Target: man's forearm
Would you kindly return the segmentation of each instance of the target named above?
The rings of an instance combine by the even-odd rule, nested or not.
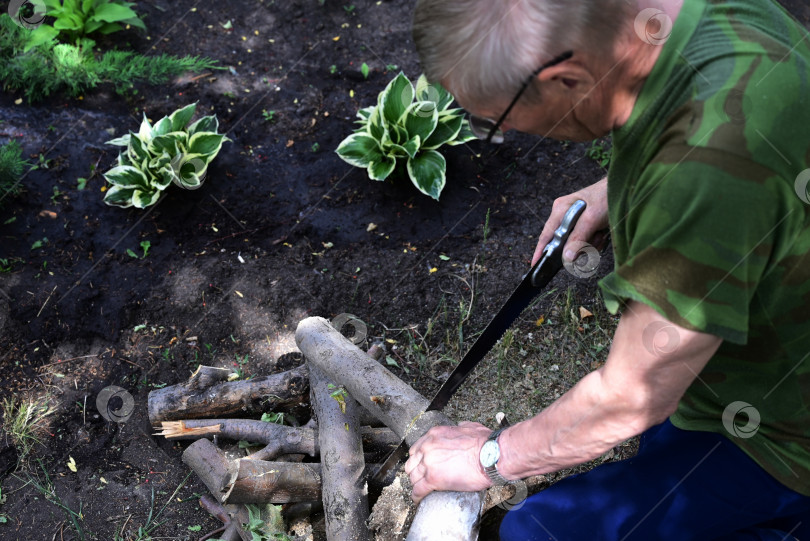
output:
[[[664,420],[671,412],[671,404],[645,405],[630,396],[639,396],[616,392],[605,382],[601,370],[587,375],[573,388],[537,416],[515,425],[503,433],[499,439],[502,455],[498,465],[501,475],[508,479],[514,479],[556,471],[592,460],[621,442]]]

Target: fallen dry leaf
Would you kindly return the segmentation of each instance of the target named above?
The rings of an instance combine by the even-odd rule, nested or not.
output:
[[[579,307],[580,319],[585,319],[589,317],[593,317],[593,313],[587,309],[581,306]]]

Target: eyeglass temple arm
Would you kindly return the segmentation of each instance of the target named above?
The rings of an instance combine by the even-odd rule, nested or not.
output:
[[[486,144],[490,143],[495,134],[528,87],[535,77],[544,70],[548,68],[561,63],[571,58],[575,52],[568,51],[556,57],[538,68],[525,80],[517,94],[496,123],[492,128],[486,140]]]

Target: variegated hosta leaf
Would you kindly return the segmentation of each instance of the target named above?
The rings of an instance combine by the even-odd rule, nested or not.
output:
[[[128,151],[126,151],[122,153],[119,153],[118,157],[117,162],[119,166],[127,165],[131,165],[133,164],[131,160],[128,155]]]
[[[415,103],[408,108],[403,118],[405,131],[410,138],[417,136],[423,141],[427,141],[436,128],[438,121],[438,114],[435,103],[423,101]]]
[[[444,157],[433,149],[419,153],[415,158],[409,158],[407,164],[407,169],[410,179],[419,191],[437,200],[438,200],[446,182],[446,161]]]
[[[188,130],[189,136],[202,132],[211,132],[216,133],[218,130],[218,120],[215,116],[211,115],[209,116],[205,116],[196,121],[189,126]]]
[[[157,202],[161,194],[161,192],[157,190],[147,191],[136,189],[132,195],[132,204],[137,208],[143,209]]]
[[[130,138],[127,150],[127,157],[133,162],[140,163],[149,158],[149,153],[140,139],[136,137]]]
[[[136,167],[126,165],[114,167],[103,175],[111,184],[123,187],[141,188],[146,189],[149,185],[147,177],[141,170]]]
[[[162,170],[166,166],[170,166],[172,159],[172,154],[166,151],[165,151],[159,156],[151,159],[147,165],[148,168],[154,171]]]
[[[465,118],[460,131],[456,138],[446,143],[451,146],[459,145],[467,142],[475,140],[478,138],[472,131],[469,125],[469,121]]]
[[[368,133],[377,140],[381,141],[388,130],[387,123],[384,122],[380,107],[375,107],[369,118],[367,128]]]
[[[169,130],[174,132],[184,130],[194,114],[197,102],[196,102],[179,109],[172,113],[168,118],[170,122],[171,129]]]
[[[128,146],[130,141],[131,134],[129,133],[121,137],[111,140],[107,141],[105,144],[120,146]]]
[[[454,100],[453,96],[440,84],[430,84],[423,73],[419,78],[416,85],[416,99],[420,101],[430,101],[436,103],[438,111],[445,111],[451,105]]]
[[[439,117],[436,128],[428,139],[423,143],[422,148],[426,150],[435,149],[456,139],[460,132],[465,119],[460,116],[453,116],[444,118]]]
[[[156,174],[156,178],[154,184],[157,189],[161,191],[166,189],[177,177],[174,171],[168,163],[161,168],[157,170]]]
[[[336,152],[342,159],[351,165],[358,167],[366,168],[375,162],[379,162],[383,156],[380,146],[376,139],[367,134],[360,133],[351,135],[342,142],[337,149]]]
[[[397,145],[391,144],[390,147],[396,151],[396,156],[402,157],[406,156],[412,158],[416,155],[420,148],[421,144],[420,137],[417,135],[403,145]]]
[[[147,143],[152,140],[153,134],[152,127],[149,122],[147,118],[145,113],[144,113],[142,122],[139,128],[137,136],[142,142]]]
[[[373,106],[369,107],[363,108],[357,112],[357,116],[361,119],[360,121],[364,123],[364,122],[368,120],[371,115],[371,113],[377,108]]]
[[[409,79],[401,71],[400,74],[391,81],[381,95],[381,101],[383,109],[382,113],[386,121],[393,124],[398,122],[409,106],[413,103],[414,93],[413,87]]]
[[[118,186],[114,185],[107,190],[104,197],[104,202],[109,205],[125,208],[131,207],[133,203],[131,199],[136,188]]]
[[[152,138],[160,136],[165,135],[172,132],[172,125],[171,120],[167,117],[163,117],[156,123],[154,125],[152,129]]]
[[[381,156],[380,160],[371,163],[368,168],[369,177],[373,180],[382,181],[386,179],[393,171],[396,165],[396,159],[388,156]]]
[[[216,156],[225,140],[228,140],[225,135],[205,132],[197,133],[191,136],[188,142],[187,152],[190,154],[199,154],[208,156],[212,159]]]
[[[154,137],[148,144],[148,150],[153,155],[160,155],[164,152],[167,152],[173,156],[182,153],[182,147],[187,145],[187,134],[181,131],[179,132],[172,132]]]

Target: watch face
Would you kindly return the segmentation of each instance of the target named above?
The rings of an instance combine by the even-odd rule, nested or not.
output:
[[[485,468],[494,466],[497,462],[500,455],[500,451],[498,443],[493,440],[488,440],[482,447],[480,455],[480,461],[483,467]]]

